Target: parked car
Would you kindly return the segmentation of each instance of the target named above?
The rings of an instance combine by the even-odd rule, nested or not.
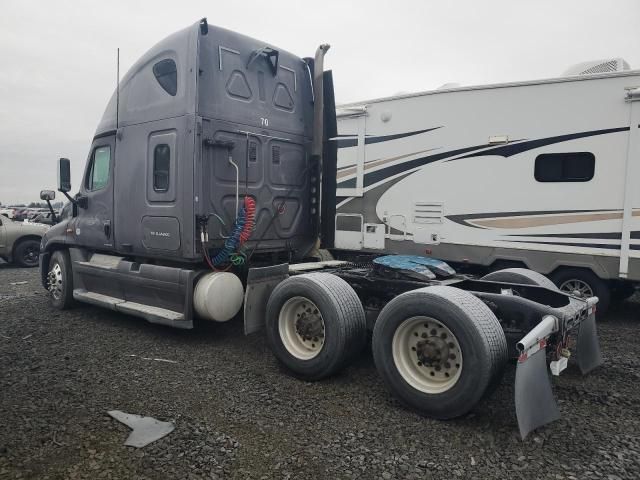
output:
[[[4,216],[10,219],[13,219],[15,215],[15,209],[10,207],[3,207],[1,208],[0,209],[0,215]]]
[[[38,211],[31,215],[27,220],[32,223],[36,223],[48,225],[53,225],[57,222],[54,220],[58,218],[58,213],[55,218],[51,211]]]
[[[14,263],[23,267],[33,267],[38,266],[40,243],[42,237],[49,228],[49,226],[40,224],[36,224],[25,222],[16,222],[0,214],[0,258],[10,263]]]

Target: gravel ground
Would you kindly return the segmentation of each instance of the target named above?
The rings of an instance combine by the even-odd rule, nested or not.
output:
[[[638,296],[615,308],[599,326],[605,367],[583,378],[574,366],[553,382],[563,418],[531,435],[525,442],[519,439],[512,400],[515,367],[511,366],[496,393],[473,413],[455,421],[443,422],[422,418],[402,408],[384,389],[368,352],[339,376],[319,383],[304,383],[287,375],[268,351],[263,334],[243,337],[240,322],[204,326],[192,331],[177,331],[87,305],[62,313],[51,308],[38,281],[37,269],[19,269],[1,264],[0,277],[0,478],[138,478],[142,479],[197,478],[270,479],[350,478],[373,479],[419,478],[636,479],[640,477],[640,346],[638,342],[640,303]],[[122,445],[130,430],[105,414],[112,408],[174,422],[177,428],[168,436],[140,450]],[[142,357],[169,359],[178,363],[146,360]]]

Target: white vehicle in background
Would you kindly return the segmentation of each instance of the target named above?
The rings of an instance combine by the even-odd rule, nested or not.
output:
[[[598,296],[600,311],[606,310],[612,294],[631,295],[640,277],[640,189],[640,71],[634,71],[621,59],[581,64],[567,71],[564,77],[543,80],[470,87],[453,87],[338,106],[338,153],[336,228],[335,246],[339,249],[412,254],[429,254],[450,262],[463,262],[490,270],[512,267],[527,267],[549,276],[562,290],[585,297]]]
[[[4,216],[10,219],[13,219],[15,215],[15,211],[13,208],[1,207],[0,208],[0,215]]]

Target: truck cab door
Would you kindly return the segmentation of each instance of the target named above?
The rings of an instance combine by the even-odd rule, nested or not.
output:
[[[113,204],[114,186],[113,175],[115,155],[115,134],[94,139],[91,148],[78,198],[81,206],[78,210],[78,217],[75,224],[75,235],[77,244],[89,248],[97,250],[112,250],[114,243],[114,231],[112,223],[113,215]]]

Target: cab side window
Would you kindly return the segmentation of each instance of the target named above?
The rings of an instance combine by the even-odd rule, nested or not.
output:
[[[170,182],[170,147],[166,144],[159,144],[154,148],[153,171],[153,188],[155,192],[166,192],[169,190]]]
[[[110,173],[111,149],[109,145],[98,147],[94,150],[86,179],[86,189],[90,191],[94,191],[102,189],[108,185]]]

